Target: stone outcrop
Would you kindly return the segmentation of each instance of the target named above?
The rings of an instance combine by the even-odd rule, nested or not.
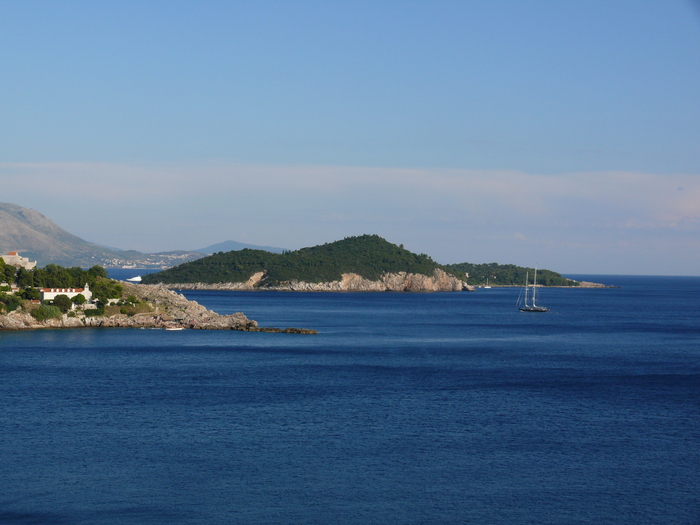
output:
[[[196,290],[226,290],[237,291],[260,290],[287,291],[322,292],[383,292],[387,291],[402,292],[471,291],[475,290],[464,281],[437,268],[431,276],[403,272],[383,274],[379,280],[373,281],[352,273],[342,274],[342,280],[322,283],[312,283],[301,281],[289,281],[273,286],[260,285],[263,276],[262,272],[256,273],[246,283],[236,282],[209,284],[201,283],[175,283],[166,285],[169,289]]]
[[[606,288],[610,286],[608,286],[604,284],[585,281],[579,281],[579,283],[578,287],[583,288]]]
[[[113,327],[130,328],[180,328],[214,330],[231,330],[276,332],[309,334],[317,332],[308,329],[290,328],[284,329],[259,327],[257,322],[249,319],[241,312],[228,315],[220,315],[206,308],[195,301],[190,301],[182,295],[171,290],[162,285],[136,285],[122,282],[125,297],[132,295],[140,301],[144,301],[152,305],[152,311],[147,313],[138,313],[131,316],[124,314],[88,317],[82,315],[70,316],[66,314],[59,318],[38,321],[28,312],[20,309],[0,316],[0,330],[19,330],[49,328]]]

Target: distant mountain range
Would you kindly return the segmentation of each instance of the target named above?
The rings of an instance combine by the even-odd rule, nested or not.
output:
[[[282,253],[286,250],[282,248],[267,246],[261,246],[242,243],[230,240],[220,243],[214,244],[205,248],[194,250],[197,252],[209,255],[220,252],[238,251],[244,249],[254,249],[266,251],[274,253]]]
[[[5,254],[10,251],[17,251],[24,257],[37,261],[39,268],[52,263],[67,267],[77,266],[85,268],[98,265],[108,268],[135,268],[166,269],[182,263],[196,260],[213,253],[245,248],[252,248],[282,253],[283,249],[243,244],[232,241],[216,244],[200,250],[151,253],[144,253],[132,250],[120,250],[91,243],[71,234],[37,211],[9,203],[0,203],[0,253]]]

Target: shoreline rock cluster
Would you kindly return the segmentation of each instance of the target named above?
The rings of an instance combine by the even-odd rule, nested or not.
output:
[[[585,281],[578,281],[579,283],[578,287],[581,288],[612,288],[613,286],[606,285],[601,283],[597,283]]]
[[[456,291],[475,291],[473,287],[457,277],[449,274],[440,269],[436,269],[432,276],[404,272],[383,274],[377,281],[368,280],[357,274],[351,273],[342,274],[342,280],[320,283],[312,283],[301,281],[289,281],[273,286],[260,285],[264,272],[255,273],[247,282],[235,282],[208,284],[204,283],[172,283],[163,285],[170,289],[179,290],[212,290],[245,291],[259,290],[270,291],[332,292],[433,292]]]
[[[296,328],[281,328],[260,327],[256,321],[249,319],[241,312],[228,315],[220,315],[193,301],[189,300],[182,295],[161,285],[136,285],[129,283],[122,283],[125,297],[132,295],[140,301],[149,303],[152,307],[152,311],[133,315],[121,314],[89,317],[81,314],[73,316],[65,314],[60,317],[38,321],[27,310],[16,310],[0,316],[0,330],[27,330],[53,328],[81,328],[90,327],[188,329],[215,330],[235,330],[240,331],[315,334],[315,330]]]
[[[547,285],[537,284],[536,287],[539,288],[560,288],[573,289],[596,288],[615,288],[615,286],[585,281],[574,281],[579,283],[575,286],[551,285]],[[489,285],[493,288],[522,288],[523,285],[510,284],[504,285],[491,283],[493,284]],[[476,288],[483,288],[483,285],[477,285]],[[531,288],[534,285],[530,285]]]

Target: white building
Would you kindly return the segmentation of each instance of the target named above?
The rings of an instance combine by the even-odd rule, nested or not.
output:
[[[22,257],[15,251],[11,251],[6,255],[0,255],[0,258],[4,259],[5,264],[13,266],[19,268],[21,267],[30,270],[36,267],[37,261],[30,261],[28,258]]]
[[[90,301],[92,297],[92,293],[89,288],[88,284],[86,283],[84,288],[39,288],[41,301],[53,301],[57,295],[65,295],[71,299],[80,294],[84,296],[86,300]]]

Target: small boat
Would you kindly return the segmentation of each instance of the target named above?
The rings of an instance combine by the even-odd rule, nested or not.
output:
[[[164,329],[167,331],[178,331],[185,330],[185,328],[180,326],[169,326]]]
[[[140,275],[135,277],[126,279],[126,281],[133,282],[140,282],[142,281],[142,277]]]
[[[532,288],[532,300],[531,305],[528,301],[529,284],[528,283],[529,276],[526,271],[526,278],[524,292],[524,305],[518,309],[521,311],[528,312],[546,312],[550,310],[550,309],[543,306],[536,306],[536,292],[537,288],[536,281],[536,276],[537,270],[535,267],[535,271],[534,278]]]

